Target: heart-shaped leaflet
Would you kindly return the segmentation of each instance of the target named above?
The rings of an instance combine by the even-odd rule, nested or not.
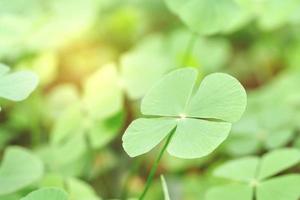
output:
[[[167,150],[173,156],[181,158],[198,158],[209,154],[221,144],[227,137],[231,128],[231,124],[240,118],[245,109],[247,100],[246,93],[242,85],[232,76],[222,73],[214,73],[207,76],[203,79],[198,89],[196,91],[197,70],[193,68],[183,68],[174,71],[168,74],[157,83],[145,96],[142,101],[141,108],[141,113],[150,117],[146,118],[139,118],[131,123],[123,135],[123,146],[126,152],[132,157],[140,155],[149,151],[162,141],[167,135],[174,131]]]

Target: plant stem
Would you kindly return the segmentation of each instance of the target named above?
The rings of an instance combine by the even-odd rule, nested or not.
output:
[[[96,155],[96,151],[92,145],[90,139],[87,134],[84,134],[84,137],[87,149],[88,156],[88,160],[86,165],[85,167],[86,171],[85,169],[86,174],[85,175],[87,180],[90,180],[92,177],[93,169],[92,171],[93,165],[93,163],[95,159]]]
[[[164,145],[155,161],[148,176],[145,187],[140,197],[139,196],[139,200],[143,200],[148,191],[153,180],[153,179],[158,167],[158,165],[167,147],[168,146],[175,131],[175,130],[176,129],[172,130],[167,139]]]
[[[189,40],[186,48],[185,51],[182,61],[180,68],[181,67],[182,67],[186,65],[189,59],[191,53],[194,47],[196,39],[197,39],[197,35],[196,33],[192,33],[192,34]]]

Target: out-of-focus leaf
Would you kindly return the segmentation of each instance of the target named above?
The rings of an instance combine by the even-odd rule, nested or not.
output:
[[[237,181],[250,189],[251,197],[252,200],[252,195],[256,195],[256,199],[261,200],[271,199],[286,200],[295,200],[300,197],[300,193],[296,185],[298,185],[300,180],[300,176],[291,174],[272,178],[276,174],[293,166],[300,162],[299,149],[286,148],[284,149],[280,149],[267,153],[260,158],[255,157],[238,159],[224,164],[215,171],[215,175]],[[214,197],[215,194],[218,197],[225,196],[229,194],[234,196],[235,192],[241,192],[242,190],[237,191],[235,190],[225,190],[223,189],[229,186],[225,186],[218,188],[214,188],[209,191],[212,195],[207,195]]]
[[[292,174],[288,175],[282,176],[268,180],[258,185],[257,190],[257,200],[295,200],[299,199],[300,195],[299,187],[298,187],[300,183],[300,176],[297,174]]]
[[[68,196],[67,193],[60,189],[56,188],[43,188],[38,190],[37,190],[30,193],[25,197],[20,200],[68,200]]]
[[[235,29],[239,27],[244,17],[244,8],[237,1],[231,0],[221,0],[217,2],[206,0],[199,1],[197,0],[189,0],[185,1],[179,0],[165,0],[167,5],[171,11],[180,17],[180,18],[191,30],[200,34],[208,35]]]
[[[9,194],[15,192],[28,186],[38,181],[42,177],[44,169],[41,160],[34,155],[30,152],[20,147],[9,147],[5,152],[0,169],[0,195]]]
[[[122,109],[123,103],[123,97],[122,90],[119,83],[119,79],[116,67],[112,64],[104,66],[90,76],[86,81],[84,86],[83,105],[83,110],[87,112],[90,117],[97,119],[104,119],[110,117],[114,115]]]
[[[141,98],[145,93],[146,91],[150,89],[153,84],[157,81],[166,73],[172,69],[172,65],[170,60],[168,56],[168,52],[165,49],[164,42],[165,38],[159,35],[153,35],[140,42],[139,45],[132,50],[124,54],[121,59],[121,65],[122,83],[130,98],[135,99]]]
[[[238,160],[231,161],[225,164],[218,168],[214,171],[214,175],[219,177],[226,178],[233,180],[245,182],[248,182],[255,178],[258,165],[259,165],[259,159],[255,157],[250,157],[246,158],[242,158]]]
[[[300,6],[300,2],[296,0],[287,0],[283,1],[277,0],[262,0],[264,1],[255,2],[259,4],[258,10],[257,12],[259,16],[258,19],[259,24],[262,29],[267,30],[274,29],[284,25],[290,22],[293,15],[294,12],[295,14],[298,10],[296,9]]]
[[[69,198],[71,200],[80,200],[84,199],[93,200],[100,200],[100,196],[99,198],[96,193],[91,186],[84,182],[78,179],[73,178],[69,178],[66,182],[68,188]]]
[[[287,148],[285,149],[275,150],[269,153],[264,156],[263,157],[260,164],[260,170],[258,174],[258,177],[261,181],[261,179],[265,179],[269,177],[277,174],[282,171],[291,167],[300,162],[300,151],[296,149],[291,149]]]
[[[33,73],[29,71],[21,71],[17,72],[9,73],[9,68],[1,63],[0,68],[1,75],[0,84],[0,97],[15,101],[20,101],[26,99],[30,94],[37,86],[38,82],[38,77]]]
[[[205,200],[221,200],[219,199],[226,200],[238,199],[243,200],[252,200],[253,198],[253,190],[250,186],[244,185],[239,185],[235,184],[237,185],[231,185],[216,187],[212,189],[207,192]]]

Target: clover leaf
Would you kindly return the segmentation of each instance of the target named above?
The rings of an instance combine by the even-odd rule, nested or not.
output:
[[[36,87],[38,83],[38,77],[33,73],[29,71],[22,71],[11,73],[9,73],[9,68],[6,66],[0,63],[0,97],[11,100],[16,101],[20,101],[26,99],[29,95]]]
[[[56,171],[73,174],[71,175],[78,174],[85,164],[79,161],[85,159],[85,155],[91,148],[95,150],[103,147],[113,140],[118,134],[124,123],[123,100],[123,92],[117,80],[118,76],[116,66],[109,64],[98,69],[95,73],[88,77],[83,86],[83,96],[79,95],[76,89],[71,89],[71,101],[67,102],[62,105],[64,108],[60,107],[60,112],[55,121],[50,138],[50,145],[49,149],[44,151],[49,155],[45,157],[45,161]],[[55,162],[49,162],[48,156],[52,156]],[[68,166],[72,165],[75,170],[70,170]],[[62,156],[68,153],[68,157]],[[63,91],[66,91],[64,86]]]
[[[293,125],[294,117],[294,112],[285,106],[268,107],[264,106],[258,109],[248,104],[248,109],[243,116],[239,122],[234,125],[232,129],[232,133],[228,140],[228,142],[225,146],[227,151],[232,154],[237,155],[242,155],[256,152],[261,149],[265,149],[269,150],[284,146],[291,140],[294,135],[295,126]]]
[[[227,185],[213,188],[207,192],[207,200],[228,199],[240,199],[251,200],[255,194],[257,200],[297,200],[300,196],[300,192],[298,187],[300,183],[300,175],[296,174],[290,174],[276,177],[272,177],[300,162],[300,151],[296,149],[288,148],[275,150],[266,154],[261,158],[253,157],[255,156],[243,158],[226,163],[215,170],[214,175],[223,178],[229,179],[238,182],[231,185]]]
[[[230,43],[223,38],[206,38],[198,36],[194,38],[193,49],[187,55],[186,50],[183,46],[187,46],[193,35],[187,30],[176,30],[165,36],[159,35],[160,34],[151,35],[147,37],[131,50],[122,55],[120,62],[120,70],[125,90],[129,97],[129,98],[134,100],[142,98],[152,85],[161,79],[164,75],[180,66],[185,65],[196,67],[205,73],[213,72],[225,66],[229,60],[231,52]],[[141,74],[145,74],[142,77]]]
[[[131,99],[137,99],[142,97],[145,93],[151,86],[165,74],[172,69],[172,62],[169,58],[168,51],[166,51],[165,38],[160,35],[152,35],[147,37],[131,50],[122,55],[120,62],[120,70],[122,77],[124,88]],[[145,76],[141,76],[142,73]]]
[[[20,200],[68,200],[68,196],[67,193],[60,189],[56,188],[43,188],[38,190],[37,190],[30,193],[25,197]]]
[[[236,122],[240,118],[246,107],[246,93],[243,87],[236,79],[229,75],[221,73],[214,73],[207,76],[203,79],[197,91],[195,91],[197,75],[197,70],[192,68],[182,68],[174,71],[168,74],[157,83],[144,97],[141,104],[141,113],[148,116],[148,118],[139,118],[131,123],[123,135],[123,146],[126,152],[132,157],[140,155],[149,151],[162,141],[170,132],[174,131],[167,150],[171,155],[181,158],[198,158],[209,154],[226,139],[231,128],[231,123]]]
[[[20,147],[9,147],[5,152],[3,160],[0,169],[0,195],[10,194],[24,188],[25,187],[30,185],[40,179],[43,173],[43,165],[41,161],[34,155],[26,150]]]
[[[80,200],[84,199],[93,200],[100,200],[101,198],[97,196],[96,192],[94,190],[90,185],[83,181],[79,179],[73,178],[69,178],[66,182],[67,187],[68,185],[68,190],[67,190],[70,195],[70,199],[75,200]]]
[[[299,11],[298,10],[299,3],[298,1],[290,0],[283,1],[277,0],[263,0],[265,1],[256,2],[258,5],[257,13],[259,17],[258,18],[258,24],[262,30],[272,30],[285,25],[292,22],[292,16]],[[281,12],[277,12],[280,8]]]
[[[107,64],[98,70],[90,76],[88,78],[83,85],[84,89],[82,100],[83,108],[87,113],[90,117],[97,119],[104,119],[112,116],[122,110],[123,104],[123,94],[122,89],[119,83],[117,68],[114,64]]]
[[[221,0],[217,1],[205,0],[188,0],[184,1],[180,0],[165,0],[168,7],[171,11],[178,15],[181,20],[192,30],[200,34],[208,35],[226,31],[233,30],[237,28],[243,24],[248,21],[248,11],[245,6],[241,6],[239,2],[232,0]]]

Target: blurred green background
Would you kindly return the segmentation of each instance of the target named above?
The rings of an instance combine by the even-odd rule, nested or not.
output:
[[[237,77],[247,90],[248,96],[248,108],[242,119],[235,124],[227,141],[211,155],[201,159],[187,160],[173,158],[166,153],[159,167],[155,183],[146,199],[164,199],[158,174],[165,174],[172,200],[182,200],[203,199],[206,189],[222,181],[211,176],[211,171],[217,166],[227,160],[248,155],[260,155],[271,150],[286,146],[300,147],[300,0],[236,0],[245,12],[238,26],[233,29],[208,35],[195,34],[160,0],[0,0],[0,62],[11,66],[14,70],[29,69],[37,73],[40,78],[39,88],[26,100],[18,103],[1,100],[0,125],[0,152],[10,145],[19,145],[29,149],[41,158],[45,165],[45,172],[43,178],[33,186],[6,197],[0,197],[1,200],[16,199],[34,189],[45,186],[55,186],[63,188],[69,192],[72,200],[88,200],[137,197],[142,190],[147,176],[157,152],[157,148],[149,154],[134,158],[129,158],[122,148],[121,136],[129,123],[140,115],[139,110],[140,100],[151,86],[165,74],[177,68],[190,66],[198,69],[202,77],[213,72],[225,72]],[[293,172],[300,172],[299,166],[292,169]]]

